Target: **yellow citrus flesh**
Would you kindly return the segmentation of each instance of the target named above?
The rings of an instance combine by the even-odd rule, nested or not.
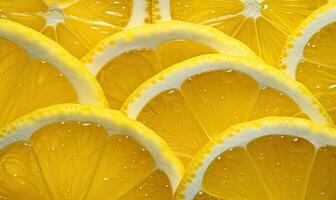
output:
[[[217,53],[214,49],[194,41],[184,40],[173,40],[161,44],[157,47],[153,49],[146,48],[130,50],[120,55],[113,59],[104,66],[97,75],[97,79],[103,89],[107,99],[111,108],[119,109],[128,96],[142,83],[149,78],[166,68],[181,61],[200,55],[211,53]]]
[[[303,53],[303,57],[300,63],[298,64],[296,74],[296,79],[301,82],[318,98],[321,103],[326,109],[335,122],[336,118],[336,104],[335,100],[336,96],[336,62],[335,58],[336,54],[336,21],[334,23],[327,25],[314,35],[306,45]]]
[[[226,0],[222,1],[212,0],[205,3],[201,0],[170,0],[170,5],[171,15],[173,19],[186,21],[208,25],[216,28],[233,37],[242,41],[249,46],[265,60],[269,64],[276,66],[278,60],[282,49],[287,37],[293,30],[299,24],[313,11],[328,2],[327,0],[266,0],[262,1],[254,0]]]
[[[63,122],[61,123],[55,123],[44,127],[35,132],[29,140],[24,142],[17,142],[8,146],[0,151],[0,187],[0,197],[19,200],[28,199],[105,199],[141,199],[143,198],[156,199],[159,190],[161,199],[172,199],[172,189],[166,174],[156,168],[153,158],[147,150],[136,141],[129,137],[120,133],[110,136],[100,125],[96,124],[81,122]]]
[[[0,102],[0,126],[5,124],[20,116],[38,108],[39,108],[60,103],[73,102],[77,102],[78,100],[77,93],[67,78],[52,65],[42,59],[30,56],[26,51],[15,44],[5,39],[0,38],[0,77],[1,81],[0,88],[1,97]]]
[[[195,153],[211,138],[224,130],[231,125],[238,123],[268,116],[288,116],[305,117],[296,103],[286,95],[277,90],[259,85],[259,83],[248,75],[234,70],[219,70],[202,73],[192,76],[186,79],[179,89],[173,89],[160,93],[148,102],[137,116],[137,120],[142,122],[146,125],[151,128],[165,140],[186,165]]]
[[[122,0],[106,0],[102,1],[92,0],[75,0],[61,1],[39,0],[22,1],[18,0],[12,1],[0,1],[0,17],[20,23],[39,31],[58,42],[77,58],[80,58],[84,55],[101,40],[115,32],[120,30],[127,25],[132,11],[132,0],[120,1]]]
[[[270,134],[253,140],[246,147],[235,147],[225,151],[214,160],[207,169],[203,178],[202,187],[202,192],[193,199],[201,199],[200,196],[206,195],[204,199],[235,199],[239,200],[248,199],[272,199],[276,200],[291,199],[306,199],[323,200],[336,198],[336,175],[335,171],[336,163],[336,147],[324,146],[318,149],[311,143],[305,139],[288,135],[274,135]]]

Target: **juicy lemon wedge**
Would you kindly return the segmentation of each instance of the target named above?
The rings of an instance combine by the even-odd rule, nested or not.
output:
[[[41,109],[22,117],[0,130],[0,199],[10,199],[21,200],[32,199],[36,200],[61,199],[105,200],[116,199],[126,200],[137,199],[171,199],[183,172],[183,166],[169,149],[165,142],[143,125],[126,117],[118,111],[73,104],[66,104]]]
[[[80,62],[68,53],[55,42],[35,31],[22,25],[6,20],[0,20],[0,92],[1,96],[0,103],[0,127],[16,118],[33,110],[38,108],[61,103],[81,103],[102,106],[106,106],[106,101],[100,86]]]
[[[250,199],[297,200],[326,200],[336,199],[336,130],[317,125],[307,120],[294,118],[265,118],[265,119],[249,122],[234,126],[226,130],[202,148],[188,167],[176,194],[177,199],[193,200],[206,199],[233,199],[237,200]]]
[[[225,0],[221,1],[215,0],[208,0],[205,4],[204,0],[159,0],[155,5],[153,11],[153,19],[166,20],[179,20],[202,24],[214,27],[233,37],[242,41],[246,44],[265,60],[270,65],[277,66],[280,54],[287,37],[311,12],[328,2],[328,0]]]
[[[25,25],[34,29],[55,40],[75,56],[80,59],[85,54],[102,39],[110,35],[127,27],[134,26],[145,23],[146,18],[149,18],[149,12],[146,12],[147,4],[147,0],[57,0],[30,0],[26,1],[18,0],[12,0],[10,1],[0,1],[0,18],[8,19]]]
[[[122,111],[132,118],[142,122],[151,128],[165,140],[184,163],[187,164],[193,156],[207,141],[233,124],[269,116],[291,116],[308,118],[319,123],[332,125],[332,121],[325,111],[311,93],[299,83],[290,78],[280,71],[258,61],[237,56],[229,56],[217,54],[196,57],[175,65],[160,73],[147,81],[142,85],[131,95],[123,106]]]
[[[334,121],[336,121],[336,62],[335,58],[336,54],[336,3],[330,3],[315,12],[304,21],[293,33],[289,38],[283,53],[281,62],[287,73],[305,85],[318,99],[330,114]]]
[[[181,22],[170,21],[136,28],[117,33],[103,41],[98,45],[86,56],[82,60],[95,76],[103,89],[111,108],[119,109],[127,97],[143,82],[157,73],[174,64],[195,56],[212,53],[225,53],[253,57],[257,57],[253,52],[240,42],[233,39],[212,28],[199,25]]]

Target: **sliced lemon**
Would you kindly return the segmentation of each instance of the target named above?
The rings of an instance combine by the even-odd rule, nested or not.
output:
[[[216,28],[231,36],[244,42],[265,60],[269,64],[276,66],[282,49],[287,37],[297,26],[301,22],[314,10],[328,2],[328,0],[225,0],[221,1],[217,0],[209,0],[205,2],[202,0],[160,0],[154,5],[153,14],[153,18],[160,20],[170,20],[170,19],[187,21],[211,26]]]
[[[81,199],[85,200],[136,199],[171,199],[183,172],[183,166],[162,139],[140,123],[129,119],[125,115],[118,111],[75,104],[65,104],[61,105],[43,108],[16,120],[0,130],[0,198],[5,199],[25,200],[30,199],[38,200],[53,199]]]
[[[111,107],[119,109],[126,98],[142,83],[153,75],[170,66],[176,63],[195,56],[205,54],[218,52],[255,57],[256,55],[242,43],[235,40],[210,27],[187,23],[171,21],[146,26],[132,29],[117,33],[103,41],[98,45],[86,56],[82,60],[88,67],[96,77],[103,89]]]
[[[16,118],[37,108],[60,103],[81,103],[95,105],[107,105],[102,91],[98,84],[90,73],[80,62],[68,53],[55,42],[25,26],[6,20],[0,20],[0,93],[1,97],[0,102],[0,127]]]
[[[0,18],[8,19],[25,25],[34,29],[55,40],[79,59],[84,55],[95,45],[104,38],[127,27],[131,27],[145,23],[146,18],[149,18],[149,12],[146,11],[148,4],[146,0],[57,0],[31,0],[27,1],[17,0],[12,0],[8,1],[0,1]]]
[[[189,165],[177,191],[176,199],[233,199],[237,200],[250,199],[295,200],[327,200],[336,199],[336,130],[315,124],[307,120],[287,117],[280,117],[276,118],[267,118],[237,125],[228,129],[204,146]]]
[[[186,165],[196,152],[211,138],[233,124],[269,116],[292,116],[308,118],[318,123],[331,125],[332,121],[323,108],[309,91],[299,83],[287,76],[282,72],[259,61],[238,56],[229,56],[218,54],[213,54],[196,57],[175,65],[160,73],[147,81],[142,85],[131,95],[123,106],[122,111],[132,118],[142,122],[162,137]]]
[[[302,83],[315,95],[331,116],[335,122],[336,120],[336,57],[336,3],[330,3],[315,12],[304,21],[293,33],[289,38],[283,52],[281,62],[287,73]]]

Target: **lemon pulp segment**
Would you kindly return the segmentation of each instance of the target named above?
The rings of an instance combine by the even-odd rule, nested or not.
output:
[[[0,38],[0,77],[1,81],[0,90],[1,94],[0,105],[0,126],[5,124],[20,116],[38,108],[39,108],[60,103],[73,102],[77,102],[78,98],[75,90],[67,78],[52,65],[44,60],[40,58],[30,56],[27,51],[21,48],[14,43],[5,39]]]
[[[187,164],[195,153],[211,138],[224,130],[231,125],[241,122],[260,118],[268,116],[287,116],[306,117],[295,102],[285,94],[272,88],[262,86],[255,80],[245,73],[229,69],[230,70],[217,70],[203,73],[192,76],[185,80],[179,89],[173,89],[162,92],[149,101],[137,116],[137,120],[142,122],[146,125],[151,128],[165,140],[170,146],[173,151]]]
[[[310,13],[328,2],[327,0],[265,0],[261,1],[257,0],[225,0],[221,1],[213,0],[205,2],[201,0],[170,0],[170,14],[173,19],[187,21],[211,26],[216,28],[233,37],[242,41],[246,44],[264,59],[269,64],[276,66],[282,49],[287,37]]]
[[[148,48],[136,49],[128,51],[114,58],[105,65],[96,76],[98,81],[102,87],[109,103],[110,107],[113,108],[119,109],[129,95],[142,83],[149,78],[166,68],[181,61],[200,55],[217,52],[215,50],[207,46],[197,42],[189,40],[172,40],[161,44],[157,47],[152,49]]]
[[[319,32],[315,33],[306,45],[303,52],[303,57],[297,66],[296,75],[296,79],[301,82],[318,98],[321,103],[326,109],[335,122],[336,118],[336,104],[335,100],[336,96],[336,62],[335,58],[336,54],[336,21],[322,28]]]
[[[25,1],[16,0],[12,1],[0,1],[0,18],[8,19],[25,25],[34,29],[55,40],[59,43],[72,54],[78,58],[83,56],[100,41],[106,37],[120,30],[127,25],[132,12],[133,0],[106,0],[102,1],[92,0],[75,0],[61,1],[39,0],[33,0]]]
[[[156,168],[153,158],[147,150],[135,140],[121,133],[116,133],[111,136],[98,124],[82,122],[62,122],[52,124],[44,127],[36,131],[28,141],[18,142],[9,145],[0,151],[0,196],[4,198],[21,200],[26,199],[125,199],[143,198],[155,199],[159,190],[161,199],[171,199],[172,191],[168,178],[164,173]]]
[[[314,199],[318,200],[331,199],[336,198],[336,175],[333,169],[336,167],[336,148],[332,146],[323,146],[318,149],[311,143],[305,139],[284,134],[282,135],[274,135],[270,134],[253,140],[248,143],[246,147],[236,147],[228,149],[218,156],[209,166],[204,175],[202,185],[202,191],[193,199],[199,199],[203,194],[210,197],[205,199],[217,198],[224,199],[228,198],[240,200],[247,199],[272,199],[276,200],[285,199]]]

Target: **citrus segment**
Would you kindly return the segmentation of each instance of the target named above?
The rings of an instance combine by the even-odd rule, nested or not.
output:
[[[0,197],[4,198],[23,199],[30,197],[37,199],[131,199],[141,199],[145,198],[156,199],[159,193],[163,199],[171,199],[173,193],[176,188],[183,170],[182,165],[162,140],[144,126],[125,117],[122,113],[101,108],[72,104],[44,108],[18,119],[1,130],[0,151],[0,164],[4,167],[0,169],[0,185],[5,186],[0,189]]]
[[[201,126],[198,120],[195,116],[180,92],[177,90],[164,91],[151,100],[143,109],[137,120],[154,130],[155,132],[160,134],[171,147],[171,148],[185,164],[189,161],[192,157],[209,139],[205,131]]]
[[[304,21],[301,26],[297,28],[288,40],[281,60],[282,64],[286,66],[286,71],[296,79],[304,84],[319,100],[334,120],[336,119],[336,105],[334,100],[336,92],[335,77],[336,79],[336,63],[334,58],[336,54],[335,48],[336,40],[335,33],[336,35],[336,19],[335,17],[336,3],[331,3],[324,7],[323,7],[315,12]]]
[[[119,109],[128,96],[140,85],[149,78],[172,65],[190,58],[201,55],[221,52],[222,53],[226,52],[230,54],[256,57],[253,52],[239,42],[234,40],[214,29],[198,25],[180,22],[171,21],[162,23],[154,24],[138,28],[127,30],[116,34],[106,39],[98,45],[86,56],[82,60],[95,75],[98,81],[101,85],[109,102],[110,108]]]
[[[297,82],[293,81],[283,73],[266,65],[241,57],[218,55],[213,54],[197,57],[178,64],[160,73],[147,81],[136,90],[128,99],[121,109],[132,118],[136,119],[152,129],[165,140],[185,164],[191,159],[204,143],[233,124],[269,116],[287,116],[308,118],[312,119],[322,114],[328,120],[319,123],[331,123],[330,118],[325,115],[325,111],[305,88]],[[303,105],[303,101],[309,104]],[[314,113],[310,112],[313,107]]]
[[[0,199],[15,199],[19,200],[32,199],[40,200],[51,199],[49,191],[47,186],[42,175],[41,174],[41,170],[39,166],[36,161],[37,161],[33,151],[27,143],[20,141],[7,146],[0,151]]]
[[[282,49],[286,41],[288,35],[312,12],[327,3],[327,0],[294,0],[296,1],[288,0],[283,1],[279,0],[266,0],[262,1],[254,0],[231,0],[219,1],[215,0],[209,1],[205,4],[202,0],[160,0],[156,11],[152,12],[154,16],[162,16],[162,20],[168,20],[173,19],[197,23],[214,27],[235,38],[240,40],[246,44],[258,54],[269,64],[276,66]]]
[[[1,97],[0,104],[0,127],[25,114],[42,107],[63,103],[81,103],[97,105],[104,105],[106,101],[98,84],[82,64],[53,41],[34,31],[19,24],[6,20],[0,20],[0,26],[2,27],[0,31],[0,79],[2,80],[0,86]]]
[[[258,177],[259,173],[250,157],[246,151],[240,147],[236,147],[224,152],[220,155],[211,164],[204,175],[203,180],[203,190],[210,194],[223,199],[227,198],[231,199],[235,199],[239,200],[244,198],[251,199],[269,199],[266,188],[263,187],[263,183]]]
[[[146,1],[136,3],[131,0],[124,1],[116,0],[106,0],[102,1],[92,0],[85,0],[75,1],[77,0],[61,1],[35,0],[27,2],[16,1],[6,1],[0,2],[0,18],[11,20],[17,22],[34,29],[42,33],[56,41],[66,48],[70,53],[78,58],[83,56],[102,39],[116,32],[121,30],[131,24],[134,25],[145,23],[145,7]],[[131,19],[134,14],[143,19]]]
[[[214,197],[222,199],[273,199],[277,200],[284,199],[332,199],[336,197],[334,190],[336,183],[333,179],[335,174],[335,162],[336,130],[315,124],[308,120],[284,117],[272,117],[236,125],[226,130],[202,148],[188,167],[185,175],[177,191],[177,199],[198,199],[203,192],[211,196],[204,199],[210,199]]]
[[[336,197],[336,184],[335,180],[336,174],[334,170],[336,166],[336,146],[325,146],[320,148],[316,156],[314,164],[312,168],[309,183],[306,190],[305,199],[310,200],[317,199],[319,200],[332,199]]]
[[[57,103],[74,102],[78,102],[78,98],[75,90],[66,77],[57,69],[52,65],[43,60],[30,57],[27,51],[19,47],[14,43],[0,38],[0,45],[1,49],[0,54],[0,77],[2,81],[0,88],[2,95],[0,102],[0,126],[4,125],[12,120],[37,108],[55,104]]]
[[[32,137],[29,143],[31,145],[41,169],[41,173],[44,177],[54,199],[83,199],[85,194],[83,191],[87,191],[92,177],[96,171],[96,166],[100,159],[100,156],[108,136],[106,131],[102,127],[98,127],[94,124],[71,122],[66,122],[48,125],[36,131]]]

